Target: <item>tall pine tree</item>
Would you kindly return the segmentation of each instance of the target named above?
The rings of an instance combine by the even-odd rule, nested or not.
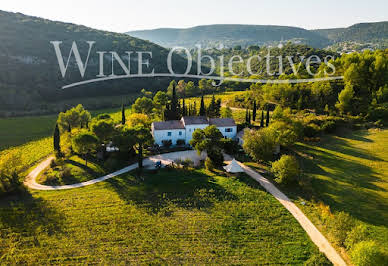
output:
[[[57,123],[55,126],[55,127],[53,135],[53,141],[54,149],[55,153],[59,156],[61,156],[60,141],[60,133],[59,128]]]
[[[125,108],[123,103],[122,106],[122,122],[121,120],[122,125],[125,125],[126,121],[125,112]]]
[[[267,106],[267,110],[266,123],[266,127],[270,126],[269,125],[270,119],[269,115],[270,116],[269,106],[268,108]]]
[[[204,95],[202,95],[201,100],[200,108],[199,112],[199,116],[206,116],[206,109],[204,101]]]
[[[174,84],[172,90],[171,108],[172,113],[173,113],[177,114],[179,102],[176,92],[176,87]]]
[[[183,98],[182,103],[182,116],[187,116],[187,111],[185,103],[185,98]]]
[[[254,100],[253,105],[253,109],[252,120],[255,121],[256,121],[256,110],[257,108],[256,104],[256,100]]]
[[[260,123],[260,127],[263,128],[264,126],[264,110],[262,110],[261,120]]]

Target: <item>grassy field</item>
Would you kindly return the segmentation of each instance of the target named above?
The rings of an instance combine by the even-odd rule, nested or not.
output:
[[[49,115],[45,116],[39,116],[4,118],[0,118],[0,151],[10,147],[21,145],[31,141],[34,141],[51,136],[58,116],[56,115]],[[121,120],[121,111],[120,107],[115,109],[103,109],[95,111],[91,111],[92,117],[102,113],[108,113],[116,120]]]
[[[219,264],[301,264],[318,251],[306,234],[293,217],[272,196],[265,192],[253,181],[244,175],[238,178],[220,176],[201,170],[163,170],[156,174],[145,174],[145,180],[141,181],[129,174],[84,188],[65,191],[43,192],[25,192],[22,196],[5,199],[0,202],[0,263],[21,264],[81,263],[118,264]]]
[[[388,255],[388,130],[363,130],[353,132],[347,131],[337,136],[327,136],[318,144],[298,144],[297,149],[302,156],[302,162],[306,175],[312,177],[312,186],[317,199],[330,207],[333,213],[341,211],[348,213],[359,222],[367,225],[371,233],[371,238],[379,243]],[[320,215],[322,211],[320,205],[308,200],[302,196],[297,199],[298,202],[305,201],[306,205],[299,205],[321,229],[325,231],[325,224],[321,219]]]

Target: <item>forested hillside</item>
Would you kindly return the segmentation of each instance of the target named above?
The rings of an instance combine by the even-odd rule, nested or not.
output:
[[[101,31],[78,25],[51,21],[18,13],[0,12],[0,111],[19,111],[28,112],[33,110],[46,111],[56,111],[63,106],[52,105],[53,101],[103,95],[131,94],[145,87],[149,89],[157,89],[164,84],[168,84],[169,80],[156,78],[150,79],[123,80],[100,83],[63,90],[60,88],[64,85],[96,77],[99,70],[99,59],[97,51],[115,51],[122,57],[124,62],[128,64],[125,51],[151,51],[153,52],[150,68],[155,68],[155,72],[167,72],[167,60],[168,50],[147,41],[140,40],[123,34]],[[91,51],[88,66],[83,79],[80,74],[73,55],[70,61],[69,68],[64,79],[62,78],[54,48],[50,41],[62,41],[61,47],[65,65],[73,41],[76,41],[82,61],[86,59],[89,47],[86,41],[96,41]],[[111,57],[108,53],[104,61],[105,74],[110,76],[112,62]],[[179,70],[182,66],[186,67],[185,61],[177,56],[174,60],[174,68]],[[132,57],[131,62],[131,73],[137,73],[137,57]],[[124,74],[117,61],[114,66],[116,75]]]
[[[327,38],[313,32],[300,28],[283,26],[261,25],[207,25],[184,29],[163,28],[159,29],[127,32],[129,35],[143,39],[149,40],[165,47],[181,46],[188,47],[195,47],[196,44],[200,44],[204,47],[218,47],[221,45],[228,47],[233,47],[239,45],[243,46],[256,45],[264,45],[277,44],[281,41],[292,41],[304,43],[316,47],[326,47],[330,42]]]
[[[388,22],[379,22],[375,23],[362,23],[353,25],[347,28],[329,29],[323,29],[315,30],[314,32],[318,33],[323,36],[335,42],[355,41],[358,42],[382,42],[388,40]]]

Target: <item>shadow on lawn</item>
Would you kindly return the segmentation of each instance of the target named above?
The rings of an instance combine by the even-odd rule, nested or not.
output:
[[[319,146],[301,146],[298,149],[314,159],[310,159],[301,158],[305,174],[311,177],[315,175],[320,175],[327,178],[313,178],[312,183],[314,190],[318,197],[331,207],[334,210],[347,212],[359,219],[375,225],[388,225],[388,212],[382,211],[388,209],[388,201],[377,193],[387,190],[374,184],[374,182],[381,182],[381,179],[375,171],[366,164],[362,164],[350,159],[346,159],[340,156],[340,154],[348,155],[372,161],[385,161],[372,155],[361,149],[356,149],[350,146],[346,139],[331,138],[325,143],[324,147],[327,151],[320,149]],[[356,138],[362,137],[362,139],[356,139],[364,142],[363,133],[356,135]]]
[[[49,206],[48,202],[40,198],[35,198],[26,190],[22,189],[22,190],[14,194],[1,199],[0,208],[0,223],[1,227],[12,230],[12,232],[34,237],[40,234],[54,235],[62,232],[64,218],[62,214]]]
[[[216,201],[231,200],[235,200],[236,196],[226,191],[222,186],[218,185],[213,178],[199,171],[191,170],[171,170],[162,169],[157,174],[143,173],[144,181],[140,181],[131,175],[127,175],[108,180],[112,187],[119,195],[125,201],[141,205],[146,208],[152,213],[158,213],[170,204],[187,209],[205,209],[211,207]]]

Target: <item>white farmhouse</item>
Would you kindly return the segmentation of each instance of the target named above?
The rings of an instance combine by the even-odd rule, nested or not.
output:
[[[162,146],[164,141],[171,141],[172,145],[183,144],[188,144],[192,138],[193,132],[197,129],[203,129],[210,125],[215,125],[220,131],[225,138],[235,139],[237,134],[237,126],[235,122],[232,118],[207,118],[203,116],[186,116],[179,120],[174,120],[159,122],[153,122],[151,126],[153,136],[156,144]]]

